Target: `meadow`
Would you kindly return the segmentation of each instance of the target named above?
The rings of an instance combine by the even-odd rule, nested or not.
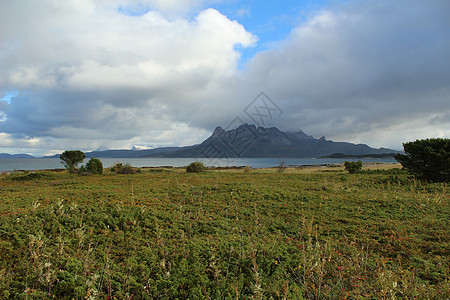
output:
[[[398,168],[379,170],[375,166],[358,174],[348,174],[342,168],[290,169],[278,174],[276,169],[248,170],[211,170],[205,173],[189,174],[180,169],[143,168],[136,174],[121,175],[107,171],[102,175],[82,175],[63,172],[20,172],[0,175],[0,299],[13,299],[449,299],[450,249],[449,184],[420,182]]]

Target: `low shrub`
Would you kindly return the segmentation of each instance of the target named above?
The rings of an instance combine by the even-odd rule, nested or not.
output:
[[[86,166],[81,166],[78,171],[79,175],[80,174],[86,175],[88,172],[88,168],[87,170]]]
[[[87,164],[86,165],[86,169],[87,171],[92,173],[93,174],[102,174],[103,172],[103,166],[102,162],[98,159],[91,157],[91,158]]]
[[[187,166],[186,171],[188,173],[196,173],[205,172],[207,169],[205,165],[203,163],[199,162],[193,162]]]
[[[362,167],[362,161],[358,160],[360,161],[355,162],[347,161],[344,162],[345,169],[351,174],[357,173],[361,171]]]
[[[111,172],[115,172],[117,174],[134,174],[136,173],[136,169],[131,166],[132,165],[128,163],[124,165],[125,164],[120,163],[116,163],[112,166],[111,171]]]

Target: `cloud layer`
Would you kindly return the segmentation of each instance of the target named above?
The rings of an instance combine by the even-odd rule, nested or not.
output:
[[[10,103],[0,100],[0,148],[28,152],[57,151],[73,147],[91,150],[103,144],[113,147],[128,147],[134,143],[149,146],[186,145],[201,142],[216,125],[225,126],[237,117],[249,122],[243,110],[260,91],[265,91],[282,110],[283,114],[267,123],[285,130],[302,130],[313,135],[398,148],[402,141],[434,136],[450,137],[450,59],[450,5],[448,1],[348,1],[311,14],[307,20],[294,28],[288,38],[274,45],[272,49],[259,53],[241,70],[237,69],[241,52],[257,43],[258,38],[217,10],[204,8],[213,1],[130,1],[112,4],[108,1],[81,0],[59,2],[44,0],[31,2],[0,0],[0,95],[15,94]],[[186,14],[196,10],[193,16]]]
[[[351,1],[333,10],[321,12],[293,30],[289,38],[277,49],[258,54],[249,67],[250,78],[258,78],[260,85],[267,82],[266,89],[271,91],[290,113],[284,116],[284,126],[290,129],[303,128],[307,131],[326,134],[330,132],[336,137],[365,141],[372,140],[376,144],[394,146],[402,141],[430,136],[450,136],[449,112],[450,78],[450,38],[447,33],[450,29],[450,4],[445,1],[430,1],[426,3],[419,1]]]
[[[13,21],[23,25],[2,31],[2,46],[1,65],[5,66],[0,75],[0,90],[5,91],[13,90],[19,93],[8,106],[3,100],[0,107],[7,116],[0,128],[4,133],[27,137],[85,140],[125,140],[138,139],[143,143],[146,136],[158,145],[159,136],[148,137],[150,131],[161,134],[190,122],[184,109],[198,107],[204,99],[202,95],[215,88],[215,83],[234,74],[239,57],[236,46],[247,47],[256,42],[256,37],[249,33],[240,25],[213,9],[207,9],[198,13],[191,22],[181,18],[170,20],[157,11],[152,11],[140,16],[129,16],[122,13],[114,6],[96,4],[88,0],[59,3],[46,0],[24,10],[21,1],[7,2],[1,16],[1,28],[8,28],[7,24]],[[191,141],[192,137],[179,137],[174,140],[160,141],[164,144],[186,143]],[[194,125],[191,133],[198,133]]]

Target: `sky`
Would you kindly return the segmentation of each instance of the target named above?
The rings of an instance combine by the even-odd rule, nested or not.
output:
[[[436,137],[450,138],[450,0],[311,0],[289,1],[193,0],[35,0],[0,0],[0,152],[40,155],[56,154],[68,149],[93,150],[101,146],[113,149],[128,149],[135,145],[146,148],[193,145],[209,137],[217,125],[227,130],[246,122],[292,132],[302,131],[317,138],[323,136],[330,140],[358,143],[401,150],[403,142]]]

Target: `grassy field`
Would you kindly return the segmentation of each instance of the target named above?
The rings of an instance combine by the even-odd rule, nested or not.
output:
[[[131,175],[104,174],[88,176],[54,172],[16,173],[0,176],[0,298],[41,299],[286,299],[449,299],[450,250],[449,185],[418,182],[394,166],[383,167],[374,165],[359,174],[348,175],[342,168],[315,168],[289,169],[280,174],[275,169],[211,171],[199,174],[188,174],[178,169],[142,169],[140,173]]]

